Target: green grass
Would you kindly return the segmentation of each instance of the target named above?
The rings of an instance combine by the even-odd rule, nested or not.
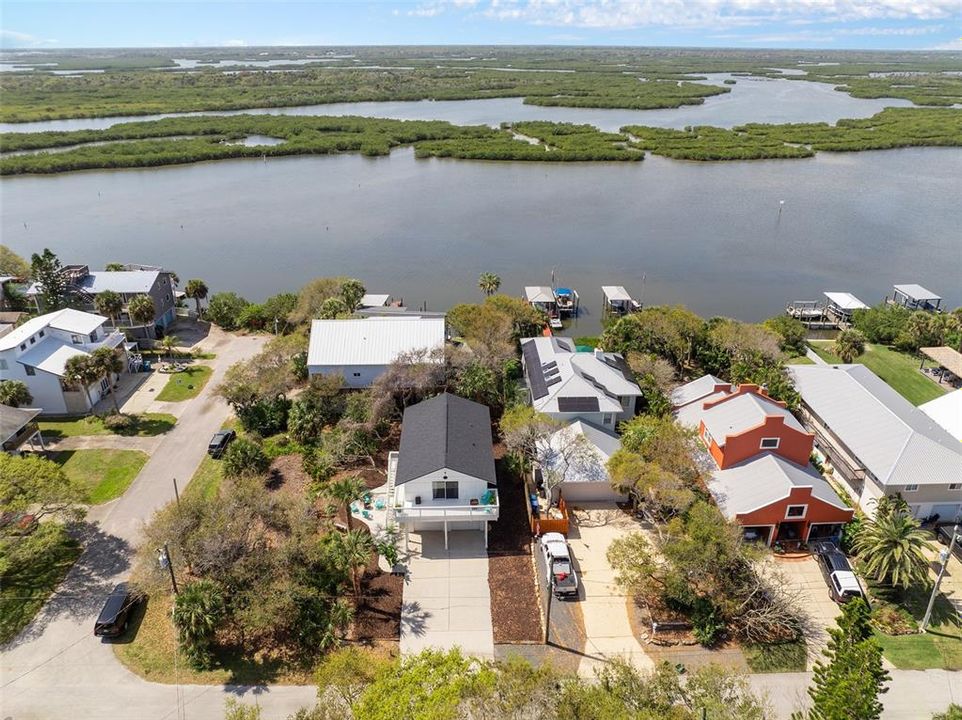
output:
[[[59,536],[46,552],[39,555],[39,561],[27,564],[21,571],[5,574],[0,581],[0,644],[9,642],[31,621],[53,591],[58,586],[81,553],[81,546],[64,532],[60,532]]]
[[[312,679],[309,672],[286,667],[278,659],[254,658],[239,648],[215,648],[215,667],[208,671],[193,671],[177,648],[176,632],[171,621],[171,600],[169,595],[161,595],[142,603],[132,617],[127,633],[115,642],[113,648],[116,656],[127,669],[147,680],[160,683],[205,684],[215,685],[228,684],[258,685],[270,683],[277,684],[309,684]]]
[[[123,494],[137,475],[148,459],[147,453],[136,450],[96,449],[62,451],[53,453],[51,459],[61,465],[68,477],[82,484],[86,489],[86,502],[95,505],[110,501]]]
[[[224,476],[222,460],[217,460],[206,454],[201,463],[184,491],[184,496],[196,496],[208,501],[216,497]],[[237,423],[235,419],[231,419],[224,423],[223,428],[236,428]]]
[[[197,396],[209,379],[213,371],[210,366],[202,365],[189,365],[183,372],[172,374],[165,386],[156,397],[157,401],[176,402],[187,400]]]
[[[811,364],[815,362],[805,355],[801,355],[799,356],[790,356],[785,359],[786,364],[802,365]]]
[[[864,354],[855,360],[859,363],[865,365],[909,401],[916,406],[941,396],[947,391],[919,372],[920,360],[910,354],[898,351],[882,345],[867,344]],[[832,364],[838,364],[842,361],[831,352],[831,341],[811,341],[812,348],[824,360]],[[933,366],[928,361],[926,366]]]
[[[763,645],[747,644],[742,648],[748,665],[752,672],[759,673],[800,672],[806,670],[807,650],[804,640],[800,640],[795,642]]]
[[[130,430],[120,431],[114,431],[107,428],[99,416],[91,416],[53,420],[43,420],[38,423],[45,439],[87,436],[109,435],[114,434],[129,436],[149,437],[163,434],[172,429],[176,422],[176,418],[172,415],[164,413],[146,413],[135,417],[135,424]]]

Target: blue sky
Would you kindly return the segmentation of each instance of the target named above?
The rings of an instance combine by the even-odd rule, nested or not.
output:
[[[0,45],[7,48],[404,44],[535,44],[898,49],[962,49],[962,12],[959,0],[411,0],[404,2],[289,2],[268,0],[257,2],[189,2],[129,0],[125,2],[2,2],[0,9]]]

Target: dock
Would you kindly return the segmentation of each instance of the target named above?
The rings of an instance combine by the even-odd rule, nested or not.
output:
[[[577,317],[580,305],[580,299],[576,290],[568,288],[557,288],[553,291],[559,316]]]
[[[826,291],[823,294],[825,301],[805,300],[797,300],[790,302],[786,308],[786,314],[802,323],[806,328],[814,330],[825,330],[844,329],[851,326],[853,315],[856,310],[869,308],[869,307],[850,292]]]
[[[641,309],[641,303],[633,299],[623,286],[602,286],[604,301],[603,309],[605,315],[623,315],[631,313]]]

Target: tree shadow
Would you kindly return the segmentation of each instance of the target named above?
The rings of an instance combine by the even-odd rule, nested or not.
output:
[[[70,532],[86,549],[70,570],[66,577],[34,619],[6,648],[12,648],[39,638],[51,623],[64,619],[80,620],[89,619],[92,634],[93,624],[109,593],[120,580],[119,576],[130,568],[129,556],[133,551],[127,541],[105,533],[96,525],[88,523],[78,523],[70,527]]]
[[[128,615],[128,625],[122,634],[115,638],[102,638],[103,643],[122,645],[125,644],[131,644],[137,636],[146,614],[149,601],[149,597],[145,595],[136,600]]]
[[[416,637],[423,637],[426,633],[427,619],[431,617],[431,613],[423,609],[418,601],[414,601],[402,603],[401,622],[401,632],[402,636],[407,633]]]
[[[137,415],[131,427],[117,431],[117,435],[131,436],[153,437],[167,433],[175,427],[175,420],[172,418],[160,417],[148,417],[144,415]]]

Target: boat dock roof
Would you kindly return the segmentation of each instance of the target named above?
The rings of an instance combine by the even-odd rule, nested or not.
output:
[[[555,295],[551,288],[547,286],[526,286],[524,289],[526,300],[530,303],[555,303]]]
[[[609,302],[629,302],[633,299],[631,297],[623,286],[602,286],[603,293]]]
[[[904,295],[914,301],[926,301],[941,300],[942,298],[921,286],[917,284],[897,284],[893,286],[896,291]]]
[[[868,306],[851,293],[845,292],[834,292],[826,291],[823,294],[832,304],[843,310],[852,311],[859,309],[867,309]]]

